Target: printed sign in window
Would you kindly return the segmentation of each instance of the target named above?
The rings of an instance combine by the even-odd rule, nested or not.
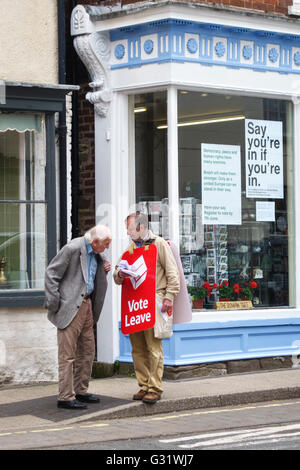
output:
[[[278,121],[252,120],[245,120],[245,160],[246,182],[246,198],[265,198],[280,199],[284,197],[283,192],[283,152],[282,129],[282,122]]]
[[[201,144],[202,189],[202,219],[204,224],[241,225],[241,169],[240,146],[209,144]]]

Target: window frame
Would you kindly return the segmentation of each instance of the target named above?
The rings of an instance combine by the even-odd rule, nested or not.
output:
[[[65,96],[71,89],[66,86],[61,87],[55,86],[49,88],[45,86],[25,85],[17,85],[10,83],[6,83],[6,100],[4,104],[0,104],[0,111],[2,110],[15,112],[19,111],[36,112],[42,112],[45,116],[45,137],[46,157],[45,180],[45,190],[47,233],[47,258],[48,264],[55,255],[57,251],[58,230],[57,229],[57,213],[56,190],[57,185],[56,170],[56,137],[55,114],[65,111]],[[29,289],[20,291],[16,290],[0,292],[0,303],[1,307],[10,307],[43,306],[45,295],[44,290],[33,290]],[[66,189],[60,184],[60,192]],[[61,218],[65,218],[67,214],[60,214]],[[65,179],[60,175],[60,183]]]
[[[168,146],[168,182],[169,214],[173,214],[169,221],[169,237],[176,245],[180,252],[179,237],[179,185],[178,162],[178,130],[177,126],[178,114],[178,92],[182,90],[197,92],[202,93],[202,92],[213,93],[222,95],[227,94],[240,94],[243,96],[256,97],[289,101],[292,107],[291,114],[293,135],[291,141],[291,145],[293,165],[293,173],[292,206],[294,214],[294,223],[292,229],[292,241],[294,257],[293,267],[289,275],[292,275],[295,280],[298,275],[298,261],[299,257],[297,247],[296,238],[300,225],[300,217],[297,217],[297,199],[298,187],[296,183],[296,176],[299,171],[297,164],[296,153],[300,140],[297,136],[296,130],[300,119],[300,102],[291,96],[283,94],[277,95],[271,93],[251,92],[245,92],[241,94],[237,90],[224,88],[221,92],[213,87],[208,89],[203,87],[193,86],[187,86],[183,84],[174,83],[165,86],[138,88],[133,91],[127,92],[126,94],[133,97],[137,94],[150,93],[158,90],[167,92],[167,118],[168,134],[167,138]],[[295,290],[290,298],[292,305],[286,306],[278,306],[260,307],[254,309],[257,313],[269,311],[288,311],[298,309],[300,304],[300,291]],[[226,315],[236,313],[242,317],[250,312],[253,316],[252,310],[233,310],[226,311]],[[130,147],[134,147],[133,136],[130,135],[132,123],[129,119],[129,126],[128,131],[131,138]],[[220,311],[211,308],[209,315],[213,314],[220,315]],[[289,290],[291,287],[291,282],[289,279]],[[127,109],[132,112],[132,106]],[[131,205],[136,204],[131,200]],[[193,311],[193,316],[198,314]],[[131,167],[129,173],[133,171]],[[132,149],[130,153],[134,153]]]

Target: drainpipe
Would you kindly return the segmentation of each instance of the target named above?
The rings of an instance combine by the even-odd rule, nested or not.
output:
[[[66,191],[67,183],[66,185],[67,164],[66,160],[67,154],[67,137],[66,114],[66,103],[64,102],[63,110],[59,114],[59,123],[58,127],[59,143],[59,190],[60,196],[59,200],[60,208],[59,206],[60,216],[60,247],[64,246],[67,242],[67,195]],[[66,37],[65,14],[65,4],[64,0],[57,0],[58,31],[58,55],[59,77],[59,84],[66,84]]]
[[[78,99],[77,92],[72,92],[72,136],[71,159],[71,191],[72,195],[71,198],[72,210],[71,214],[72,232],[72,239],[79,236],[78,204],[79,186],[79,158],[78,147],[79,143],[78,130]],[[68,64],[68,74],[72,84],[77,84],[78,82],[76,70],[77,59],[75,50],[73,46],[73,39],[72,44],[68,50],[68,54],[70,58]],[[77,6],[78,2],[77,0],[70,0],[69,10],[71,13],[76,6]]]

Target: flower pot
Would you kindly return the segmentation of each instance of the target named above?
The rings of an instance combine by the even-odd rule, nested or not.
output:
[[[220,297],[219,300],[220,302],[231,301],[231,299],[229,298],[224,297]]]
[[[193,300],[193,308],[196,309],[202,309],[203,307],[204,299],[202,298],[203,299]]]

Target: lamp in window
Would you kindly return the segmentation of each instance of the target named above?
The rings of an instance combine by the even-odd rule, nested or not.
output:
[[[144,106],[139,106],[141,107],[135,107],[134,109],[134,113],[140,113],[148,111],[146,110],[148,109]]]
[[[245,119],[245,116],[241,115],[242,116],[232,116],[206,119],[195,121],[179,122],[177,125],[178,127],[195,126],[208,124],[219,123],[234,121],[243,120]],[[161,125],[157,126],[157,129],[165,129],[169,126],[166,124]]]
[[[4,255],[1,259],[0,264],[0,288],[3,288],[8,286],[8,280],[5,273],[5,268],[7,264],[5,260]]]

